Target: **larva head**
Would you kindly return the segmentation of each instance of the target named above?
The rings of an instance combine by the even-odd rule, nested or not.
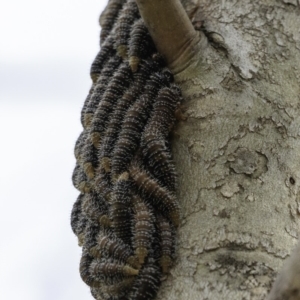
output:
[[[171,257],[167,255],[163,255],[160,260],[160,264],[162,268],[163,273],[165,274],[169,273],[169,271],[173,263],[172,264],[172,260]]]
[[[144,264],[145,258],[147,257],[148,251],[145,247],[138,247],[136,250],[136,255],[138,258],[139,262],[141,265]]]

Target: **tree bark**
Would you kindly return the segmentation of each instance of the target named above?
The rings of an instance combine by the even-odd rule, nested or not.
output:
[[[173,134],[172,147],[179,178],[178,197],[181,205],[182,221],[178,231],[177,261],[170,274],[164,281],[158,295],[158,300],[209,299],[265,299],[277,274],[297,241],[299,225],[300,203],[300,128],[300,107],[299,103],[300,87],[300,2],[295,0],[235,1],[200,0],[181,1],[194,24],[199,29],[198,50],[191,64],[186,65],[184,52],[170,68],[175,72],[176,82],[181,86],[185,100],[184,104],[187,120],[178,122]]]

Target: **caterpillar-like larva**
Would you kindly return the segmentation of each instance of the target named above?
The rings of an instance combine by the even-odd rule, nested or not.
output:
[[[150,203],[159,210],[159,212],[169,218],[176,228],[178,227],[180,220],[180,215],[179,206],[176,197],[172,193],[162,186],[144,170],[135,164],[133,163],[130,167],[129,171],[130,175],[138,189],[147,199]]]
[[[132,284],[134,280],[134,277],[128,277],[130,278],[126,278],[120,282],[117,283],[112,285],[102,285],[101,288],[96,289],[94,288],[91,289],[91,293],[96,300],[125,300],[129,299],[126,296],[131,288]]]
[[[105,62],[111,57],[114,56],[115,52],[114,45],[116,40],[112,37],[108,37],[105,42],[102,46],[101,49],[96,56],[91,66],[90,73],[91,78],[94,84],[98,79],[99,75],[100,75]]]
[[[83,193],[87,193],[90,192],[91,189],[90,184],[88,181],[88,179],[82,167],[77,163],[75,168],[73,172],[72,179],[74,187]]]
[[[93,259],[89,267],[89,270],[91,277],[98,281],[102,282],[106,284],[113,284],[119,282],[125,278],[138,275],[139,270],[134,268],[129,265],[117,260],[111,259]]]
[[[129,63],[131,68],[133,72],[137,72],[139,64],[142,59],[146,58],[155,51],[155,47],[151,37],[146,26],[145,25],[142,19],[138,19],[133,25],[132,29],[130,33],[129,46],[128,45]]]
[[[96,258],[111,258],[122,261],[132,266],[133,267],[137,267],[137,261],[133,254],[133,252],[129,245],[126,244],[111,231],[105,230],[100,230],[96,238],[96,245],[89,252]]]
[[[154,299],[157,293],[161,283],[161,270],[153,260],[150,260],[140,271],[138,276],[134,283],[132,288],[132,292],[130,294],[128,299],[133,300],[145,300]]]
[[[105,131],[105,127],[108,119],[119,96],[120,98],[124,92],[128,87],[132,79],[132,73],[128,63],[123,63],[115,73],[112,79],[109,83],[104,93],[100,103],[94,115],[91,126],[91,138],[93,143],[96,148],[99,147],[100,141],[102,137],[103,132]]]
[[[92,223],[101,225],[105,226],[109,225],[104,220],[108,218],[108,206],[105,200],[105,199],[102,198],[101,194],[96,194],[95,192],[91,192],[83,195],[82,201],[81,205],[82,211],[85,215]]]
[[[137,5],[135,1],[136,0],[129,0],[124,6],[116,23],[115,32],[116,39],[116,43],[115,43],[118,55],[124,59],[126,59],[127,55],[127,47],[128,41],[130,34],[131,27],[134,21],[139,17],[139,13]]]
[[[127,171],[130,163],[140,143],[141,134],[147,120],[157,94],[160,88],[169,84],[170,82],[169,71],[162,73],[156,73],[152,74],[146,84],[144,92],[134,104],[130,107],[125,116],[119,136],[113,153],[112,164],[112,176],[115,180],[122,173]]]
[[[135,254],[138,259],[140,264],[143,264],[147,256],[152,243],[153,238],[153,234],[155,230],[154,223],[154,216],[152,212],[144,202],[138,195],[134,195],[132,199],[134,212],[133,238],[133,247],[135,251]]]
[[[170,87],[166,87],[160,90],[159,92],[152,111],[151,116],[144,130],[142,137],[141,145],[143,149],[143,153],[144,157],[156,178],[172,191],[176,190],[176,182],[177,176],[174,164],[172,160],[170,151],[166,146],[166,139],[175,122],[175,116],[174,118],[175,111],[180,102],[180,91],[176,85],[172,84]]]
[[[101,15],[99,20],[101,27],[100,42],[101,46],[105,41],[106,39],[109,35],[118,16],[121,9],[126,1],[127,0],[109,0],[107,6]]]
[[[102,98],[104,92],[107,87],[109,81],[112,77],[114,73],[118,68],[122,61],[121,58],[115,55],[111,57],[108,61],[106,61],[97,82],[93,86],[92,91],[84,104],[81,115],[82,122],[84,129],[89,128],[93,117],[96,110]]]
[[[125,244],[131,245],[132,234],[131,230],[132,226],[131,220],[132,216],[132,212],[130,208],[131,195],[132,187],[132,183],[129,179],[129,174],[125,171],[118,179],[115,184],[113,190],[111,209],[110,214],[112,221],[112,225],[115,235],[124,241]]]
[[[158,216],[157,219],[157,225],[160,237],[161,250],[160,265],[162,267],[163,273],[167,274],[172,266],[175,258],[175,231],[174,229],[167,219],[162,216]]]

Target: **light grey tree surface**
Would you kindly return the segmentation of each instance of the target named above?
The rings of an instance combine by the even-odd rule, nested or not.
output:
[[[178,196],[181,205],[182,221],[178,234],[177,262],[164,282],[158,296],[158,300],[207,299],[254,299],[265,299],[277,274],[297,242],[299,228],[300,200],[300,104],[300,1],[292,0],[237,1],[223,0],[185,0],[183,4],[189,17],[198,30],[196,38],[189,39],[190,47],[179,48],[180,57],[165,54],[170,67],[174,71],[176,82],[181,86],[185,101],[183,107],[186,120],[179,121],[173,133],[173,152],[179,177]],[[151,23],[151,12],[147,14],[147,1],[136,0],[147,25]],[[159,45],[159,28],[153,27],[150,31],[155,42]],[[170,43],[176,33],[169,29]],[[165,0],[166,5],[178,2]],[[283,298],[268,298],[273,299],[300,299],[300,298]],[[170,19],[170,10],[166,10]]]

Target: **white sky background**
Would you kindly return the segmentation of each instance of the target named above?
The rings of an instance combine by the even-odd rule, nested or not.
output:
[[[81,300],[92,299],[87,286],[81,281],[78,269],[81,248],[77,247],[77,240],[70,228],[70,212],[78,193],[72,185],[71,177],[75,162],[73,151],[75,141],[81,131],[80,111],[91,84],[89,76],[89,68],[99,48],[99,31],[98,18],[108,0],[54,0],[50,1],[26,0],[11,0],[2,2],[0,13],[0,143],[1,166],[0,179],[0,289],[1,299],[8,300]]]

